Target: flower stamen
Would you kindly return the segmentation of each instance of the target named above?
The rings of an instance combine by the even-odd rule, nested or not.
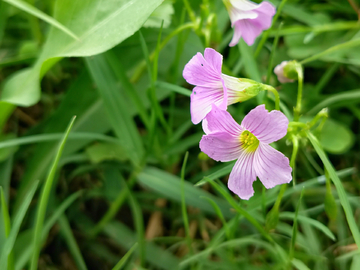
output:
[[[243,131],[239,137],[239,140],[242,148],[247,152],[253,152],[257,149],[259,145],[259,141],[256,137],[256,136],[251,133],[250,131],[246,130],[244,131]]]

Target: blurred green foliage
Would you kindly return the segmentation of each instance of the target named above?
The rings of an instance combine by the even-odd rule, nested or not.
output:
[[[0,5],[0,127],[0,176],[1,196],[0,235],[0,269],[29,269],[32,257],[34,269],[209,269],[359,269],[360,261],[353,232],[360,224],[359,130],[360,112],[360,2],[355,0],[344,1],[330,0],[270,0],[275,5],[285,4],[272,28],[262,34],[251,48],[243,42],[232,48],[228,47],[233,32],[226,9],[220,0],[165,1],[157,0],[1,0]],[[210,46],[224,55],[223,73],[269,83],[278,89],[282,103],[281,109],[289,118],[296,104],[297,83],[280,84],[271,70],[284,60],[296,60],[304,66],[304,83],[301,121],[308,122],[323,108],[328,108],[328,119],[315,127],[314,135],[299,137],[299,148],[296,163],[296,178],[278,198],[280,186],[266,191],[258,181],[254,183],[255,195],[248,201],[241,201],[227,190],[226,181],[233,165],[217,163],[201,154],[198,145],[203,133],[201,125],[195,126],[190,122],[189,101],[190,87],[182,77],[183,66],[198,52]],[[264,100],[270,110],[274,105],[269,94],[227,108],[239,123],[249,110]],[[290,158],[292,154],[292,142],[289,136],[274,145]],[[73,115],[77,116],[62,153],[57,147]],[[53,183],[47,187],[48,200],[40,200],[52,165]],[[190,154],[185,166],[183,162],[186,151]],[[44,220],[38,217],[39,209],[44,212]],[[272,48],[276,35],[279,43]],[[323,149],[329,153],[330,164]],[[56,154],[60,159],[54,163]]]

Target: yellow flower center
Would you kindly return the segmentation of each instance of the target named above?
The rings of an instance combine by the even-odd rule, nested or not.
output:
[[[257,139],[255,135],[253,135],[250,131],[246,130],[242,132],[239,138],[240,144],[241,142],[241,147],[247,152],[254,152],[257,148],[259,144],[259,140]]]

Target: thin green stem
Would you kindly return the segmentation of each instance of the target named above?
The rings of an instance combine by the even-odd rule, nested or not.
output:
[[[323,109],[319,112],[317,114],[309,123],[308,125],[310,129],[312,127],[321,119],[325,119],[325,121],[328,117],[328,110],[329,109],[325,108]]]
[[[266,90],[272,92],[274,94],[275,98],[275,110],[279,110],[280,112],[280,98],[279,94],[275,88],[269,85],[266,85],[264,84]]]
[[[188,1],[189,0],[183,0],[184,5],[186,9],[187,10],[191,21],[194,23],[196,22],[196,17],[194,12],[191,7],[191,6]]]
[[[277,34],[275,38],[273,43],[271,52],[268,65],[268,68],[266,80],[266,84],[269,84],[270,82],[271,75],[273,71],[273,60],[275,53],[276,48],[279,40],[279,32],[281,29],[283,25],[283,23],[280,23]]]
[[[161,51],[171,39],[179,33],[183,31],[191,28],[195,28],[195,24],[193,23],[188,23],[183,25],[182,25],[177,28],[172,32],[161,42],[160,46],[159,51]],[[144,59],[138,66],[135,70],[135,71],[130,80],[133,83],[137,82],[140,78],[142,74],[146,68],[146,62]],[[149,60],[152,61],[153,61],[156,52],[155,51],[149,56]]]
[[[295,136],[292,137],[293,146],[293,150],[290,161],[290,165],[292,169],[293,180],[292,181],[294,187],[296,183],[296,163],[295,163],[299,147],[299,142],[297,137]]]
[[[260,52],[264,45],[271,31],[271,30],[275,24],[278,19],[285,4],[287,0],[282,0],[282,1],[277,9],[277,11],[272,21],[272,25],[268,30],[264,32],[260,41],[258,45],[254,54],[254,57],[255,59],[259,56]]]
[[[129,194],[128,190],[132,188],[136,182],[136,177],[139,172],[133,172],[130,176],[128,182],[127,180],[127,184],[128,188],[124,188],[118,195],[112,203],[111,205],[99,222],[98,222],[90,233],[91,237],[95,237],[98,233],[100,233],[105,226],[113,219],[125,201]]]
[[[296,69],[298,76],[298,86],[297,101],[296,106],[294,109],[294,121],[298,121],[299,120],[302,107],[302,101],[303,83],[303,70],[301,64],[297,63],[296,64]]]
[[[186,236],[186,240],[187,244],[190,254],[193,254],[193,252],[191,244],[191,240],[189,224],[186,206],[185,195],[184,187],[185,183],[185,178],[184,180],[185,174],[185,170],[189,153],[190,152],[186,152],[181,170],[181,206],[183,219],[185,230]]]

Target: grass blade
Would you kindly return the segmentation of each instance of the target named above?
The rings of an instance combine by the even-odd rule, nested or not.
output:
[[[360,237],[359,228],[356,222],[350,205],[349,200],[341,181],[337,175],[335,170],[321,146],[319,142],[315,136],[311,132],[307,131],[307,136],[323,163],[330,176],[330,177],[334,184],[336,188],[340,202],[342,206],[351,232],[353,236],[355,242],[358,247],[360,247]]]
[[[78,191],[67,198],[61,204],[46,222],[43,229],[42,234],[42,241],[44,242],[50,230],[54,225],[55,223],[65,211],[82,193],[82,191]],[[15,269],[19,270],[23,269],[30,258],[31,257],[31,253],[33,249],[33,242],[32,244],[25,247],[21,253],[22,254],[18,254],[15,266]]]
[[[191,238],[190,233],[189,222],[187,212],[186,204],[184,187],[185,183],[184,184],[185,180],[184,178],[185,176],[185,170],[188,158],[189,152],[186,152],[185,155],[182,166],[181,171],[181,207],[183,220],[186,236],[186,240],[188,248],[191,254],[193,253],[191,243]]]
[[[114,267],[112,270],[120,270],[124,265],[127,261],[129,257],[130,257],[137,247],[138,244],[136,242],[130,249],[121,259]]]
[[[298,214],[297,219],[298,221],[310,224],[311,225],[321,231],[326,235],[332,240],[335,241],[336,239],[335,235],[332,232],[329,228],[317,220],[305,216],[299,215]],[[283,212],[278,216],[282,219],[286,219],[293,220],[295,219],[295,214],[290,212]]]
[[[80,250],[72,233],[71,228],[67,219],[63,214],[59,219],[59,224],[61,228],[62,233],[68,245],[70,251],[77,265],[80,270],[87,270],[87,268],[83,258]]]
[[[73,125],[76,117],[74,116],[71,121],[61,142],[54,160],[45,183],[43,191],[40,200],[36,221],[34,237],[34,247],[30,270],[36,270],[38,266],[38,258],[40,253],[41,245],[41,238],[45,216],[47,205],[49,198],[53,182],[57,167],[59,161],[64,147],[68,136]]]
[[[360,99],[360,89],[355,89],[357,90],[353,90],[340,93],[334,94],[324,99],[320,102],[314,107],[306,113],[308,115],[315,114],[325,107],[331,106],[337,103],[341,103],[346,102],[346,105],[349,105],[351,103],[358,103]]]
[[[3,246],[3,248],[0,259],[0,269],[6,269],[7,261],[7,259],[12,250],[19,231],[22,222],[29,206],[31,202],[35,192],[38,185],[38,181],[37,181],[32,184],[32,185],[28,192],[25,196],[19,209],[15,216],[9,236],[6,240]]]
[[[11,228],[9,212],[8,213],[8,208],[6,202],[3,190],[3,189],[0,185],[0,191],[1,207],[2,217],[4,222],[4,226],[5,236],[7,238],[9,236]],[[8,257],[8,268],[6,269],[10,270],[14,269],[13,252],[11,252]]]
[[[271,242],[275,242],[274,241],[270,235],[264,230],[263,226],[260,225],[257,220],[246,211],[239,206],[236,201],[232,198],[230,194],[228,193],[214,181],[209,181],[209,183],[224,197],[235,210],[246,218],[249,222],[253,224],[256,229],[268,240]]]
[[[358,38],[359,39],[354,39],[347,42],[342,43],[334,46],[330,48],[312,56],[301,61],[300,64],[304,65],[305,64],[321,58],[322,57],[329,54],[334,53],[334,52],[343,50],[348,49],[355,47],[360,46],[360,39]]]

